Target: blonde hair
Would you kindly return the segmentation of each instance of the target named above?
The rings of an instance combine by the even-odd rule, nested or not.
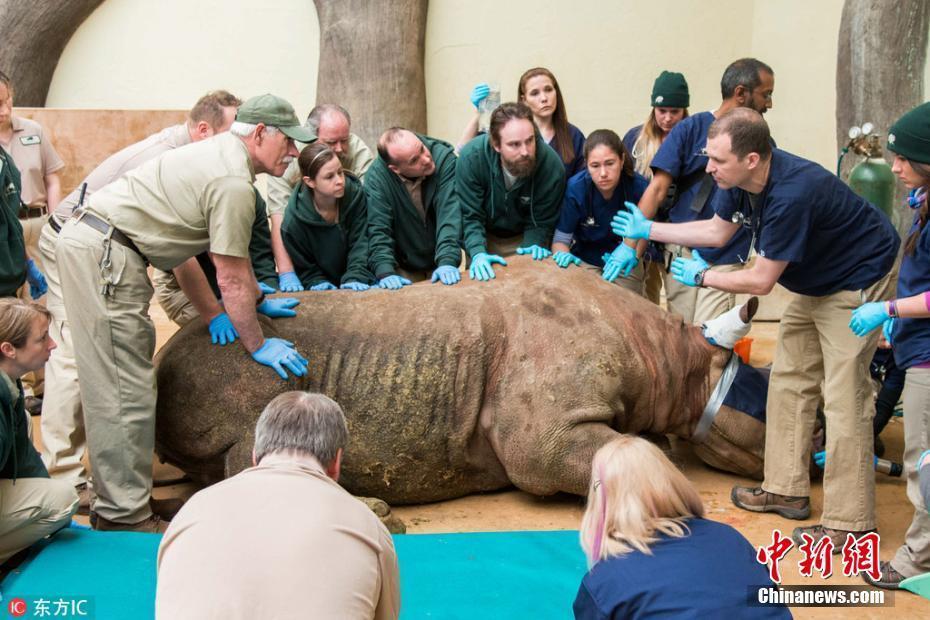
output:
[[[655,120],[654,108],[650,108],[649,116],[644,123],[641,131],[633,145],[631,153],[636,162],[634,170],[649,180],[653,175],[651,163],[666,136]],[[688,111],[686,107],[681,120],[688,117]]]
[[[690,532],[684,522],[687,518],[704,516],[703,504],[696,490],[686,478],[656,446],[644,439],[635,436],[623,435],[600,448],[594,456],[586,509],[580,531],[581,545],[591,565],[609,557],[622,555],[635,550],[651,555],[649,545],[657,541],[659,534],[675,537],[684,537]]]
[[[7,342],[16,348],[24,347],[31,332],[34,321],[40,316],[50,320],[51,314],[45,307],[37,303],[29,302],[16,298],[0,298],[0,343]],[[0,359],[5,357],[0,351]]]

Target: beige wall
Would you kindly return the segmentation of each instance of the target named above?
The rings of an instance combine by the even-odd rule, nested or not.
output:
[[[653,78],[664,68],[684,72],[691,86],[693,112],[713,108],[719,103],[719,79],[726,64],[740,56],[754,55],[770,64],[776,72],[775,108],[767,116],[779,145],[833,168],[835,161],[834,125],[836,48],[843,0],[668,0],[660,4],[647,0],[468,0],[430,0],[426,44],[426,68],[429,132],[455,143],[472,109],[467,94],[477,81],[500,82],[505,100],[515,96],[517,78],[527,67],[548,66],[560,79],[571,121],[587,133],[603,126],[622,132],[645,118]],[[270,90],[290,99],[302,117],[315,101],[319,33],[313,4],[308,0],[280,0],[258,3],[246,0],[160,0],[108,0],[87,20],[67,46],[52,82],[48,105],[59,107],[143,108],[187,108],[206,90],[224,87],[243,97]]]

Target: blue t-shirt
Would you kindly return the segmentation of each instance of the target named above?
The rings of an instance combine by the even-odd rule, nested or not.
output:
[[[566,178],[570,178],[577,173],[585,169],[584,149],[585,137],[581,130],[570,123],[568,125],[574,153],[573,159],[567,164],[563,162],[566,172]],[[555,150],[553,145],[554,137],[547,144]],[[561,162],[561,154],[559,156]]]
[[[892,341],[895,363],[901,368],[905,369],[914,365],[930,361],[930,318],[895,318]],[[930,226],[926,226],[920,231],[913,255],[904,255],[899,272],[897,288],[897,298],[913,296],[930,290],[930,231]],[[919,222],[916,216],[911,232],[918,229]]]
[[[746,618],[792,618],[787,608],[780,606],[749,606],[750,587],[772,586],[767,568],[755,560],[755,551],[748,541],[731,526],[700,518],[693,518],[686,521],[691,533],[682,538],[662,537],[650,546],[652,556],[636,551],[598,562],[583,578],[573,607],[576,620],[629,619],[650,617],[663,618],[724,618],[731,620]]]
[[[668,173],[679,186],[682,180],[695,172],[706,169],[708,159],[705,153],[708,129],[715,119],[711,112],[701,112],[684,119],[675,125],[663,142],[652,161],[650,168]],[[713,199],[718,190],[715,184],[712,189],[700,212],[695,212],[691,206],[703,183],[699,180],[680,191],[669,213],[669,221],[676,223],[710,219],[714,216]],[[722,248],[699,248],[702,257],[712,264],[733,264],[748,259],[750,237],[746,230],[740,230]]]
[[[605,199],[594,183],[588,171],[584,170],[571,178],[568,182],[556,230],[574,236],[571,251],[585,262],[603,268],[602,254],[613,252],[623,239],[612,232],[610,224],[613,217],[623,206],[624,201],[638,203],[648,184],[645,178],[635,172],[633,177],[622,174],[618,185],[609,201]],[[593,225],[588,222],[589,217],[594,219]]]
[[[773,149],[768,182],[757,199],[761,201],[761,215],[757,233],[756,250],[760,257],[789,262],[778,282],[793,292],[810,296],[826,296],[842,290],[854,291],[867,288],[887,274],[893,265],[901,240],[888,218],[834,175],[815,163],[778,149]],[[742,209],[748,223],[751,211],[747,191],[736,188],[716,192],[713,206],[719,216],[729,221],[735,211]]]

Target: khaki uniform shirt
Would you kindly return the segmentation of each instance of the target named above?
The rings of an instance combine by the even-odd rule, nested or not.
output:
[[[399,575],[391,536],[373,512],[328,477],[315,459],[271,454],[257,466],[195,494],[172,521],[159,546],[156,604],[156,618],[173,620],[214,618],[227,620],[242,619],[396,619],[399,609]]]
[[[291,163],[282,177],[269,177],[267,185],[267,215],[283,215],[293,189],[302,177],[296,157]],[[350,134],[345,168],[360,180],[364,182],[364,175],[375,159],[372,152],[362,140],[354,134]],[[303,145],[299,145],[298,150],[302,150]]]
[[[187,259],[208,250],[214,253],[241,258],[249,258],[249,246],[255,214],[254,173],[248,151],[241,139],[229,132],[173,150],[138,167],[96,193],[86,203],[86,210],[106,220],[130,238],[153,266],[168,272]]]
[[[22,176],[22,185],[21,198],[24,204],[33,207],[42,207],[47,205],[47,197],[45,177],[62,169],[65,164],[45,134],[42,126],[32,120],[13,116],[11,120],[13,128],[13,134],[10,144],[0,143],[11,155]]]
[[[96,167],[82,182],[87,184],[85,203],[91,195],[121,177],[128,172],[168,151],[190,144],[192,141],[186,124],[179,124],[162,130],[113,154]],[[56,210],[55,214],[61,221],[69,218],[76,207],[80,198],[81,189],[80,185],[64,198]]]

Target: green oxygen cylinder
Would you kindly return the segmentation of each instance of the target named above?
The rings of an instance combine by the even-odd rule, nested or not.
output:
[[[855,193],[869,201],[887,216],[890,220],[894,222],[894,210],[893,206],[896,180],[889,164],[881,157],[873,157],[869,156],[853,168],[849,175],[848,184]]]

